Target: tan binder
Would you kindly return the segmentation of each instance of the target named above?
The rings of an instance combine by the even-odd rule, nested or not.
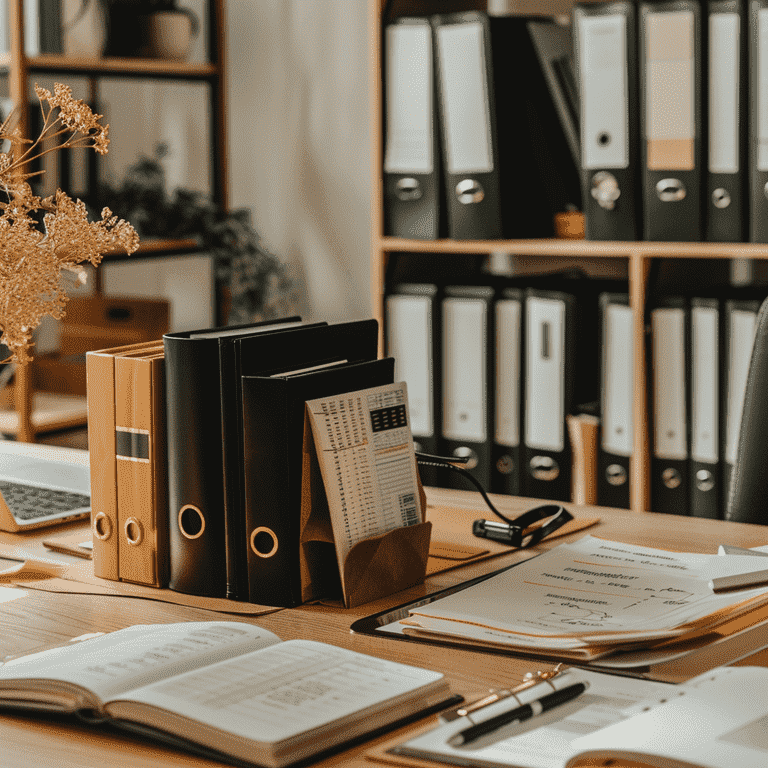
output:
[[[114,361],[115,355],[136,353],[143,354],[148,351],[162,351],[162,341],[158,340],[87,352],[86,358],[87,401],[88,413],[88,440],[90,457],[91,493],[94,576],[115,580],[119,579],[117,533],[117,485],[115,454],[115,388]]]
[[[118,571],[120,580],[157,587],[166,587],[168,579],[168,517],[165,425],[164,352],[151,353],[140,356],[115,357],[115,456],[117,481]]]

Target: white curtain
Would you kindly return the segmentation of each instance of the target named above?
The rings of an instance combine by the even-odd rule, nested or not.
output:
[[[290,265],[300,288],[301,311],[306,319],[344,320],[370,316],[370,138],[368,84],[367,0],[228,0],[226,7],[226,32],[228,77],[230,206],[251,208],[253,224],[269,249]]]

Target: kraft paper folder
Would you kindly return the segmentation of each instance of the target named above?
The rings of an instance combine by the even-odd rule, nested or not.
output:
[[[344,607],[350,608],[394,594],[424,581],[427,572],[432,524],[424,519],[427,507],[425,493],[419,479],[419,490],[423,521],[415,525],[399,528],[359,542],[350,550],[343,564],[343,581],[347,590],[342,593],[328,503],[308,416],[305,416],[303,451],[302,494],[300,531],[300,558],[303,601],[343,598]]]

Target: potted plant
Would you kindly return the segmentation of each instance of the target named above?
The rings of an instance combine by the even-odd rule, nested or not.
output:
[[[252,227],[249,209],[225,211],[205,194],[180,188],[170,196],[166,189],[165,173],[161,161],[167,150],[161,143],[156,150],[154,157],[142,157],[130,166],[120,187],[102,186],[98,194],[99,205],[106,205],[132,223],[142,237],[175,238],[194,237],[215,259],[217,283],[228,296],[230,305],[226,320],[230,324],[251,322],[292,314],[296,301],[292,282],[285,267],[278,258],[263,246],[259,233]]]

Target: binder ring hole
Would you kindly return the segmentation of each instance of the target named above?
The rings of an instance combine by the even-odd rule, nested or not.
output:
[[[205,529],[205,519],[201,511],[195,506],[190,504],[182,507],[178,514],[178,524],[181,534],[189,539],[195,539],[201,536]]]
[[[611,141],[611,137],[610,133],[606,132],[601,132],[598,136],[597,140],[599,145],[603,147],[608,146]]]
[[[396,192],[398,199],[405,202],[419,200],[422,196],[422,192],[418,179],[411,177],[405,177],[398,180],[396,184]]]
[[[464,446],[456,448],[453,452],[453,456],[460,459],[466,459],[466,461],[461,465],[464,469],[469,470],[475,469],[479,463],[479,456],[473,449]]]
[[[606,479],[609,484],[615,486],[620,486],[625,484],[627,480],[627,473],[624,467],[618,464],[610,464],[606,469]]]
[[[275,534],[271,529],[262,526],[253,530],[250,537],[250,545],[253,552],[259,557],[264,558],[268,558],[274,555],[278,549],[278,540]]]
[[[455,190],[458,201],[463,204],[480,203],[484,198],[484,190],[480,182],[472,179],[464,179],[458,183]]]
[[[143,539],[143,528],[140,522],[134,518],[129,518],[125,521],[124,530],[128,543],[134,546],[139,545]]]
[[[94,535],[100,540],[105,541],[112,535],[112,521],[102,512],[100,512],[95,515],[92,526]]]

